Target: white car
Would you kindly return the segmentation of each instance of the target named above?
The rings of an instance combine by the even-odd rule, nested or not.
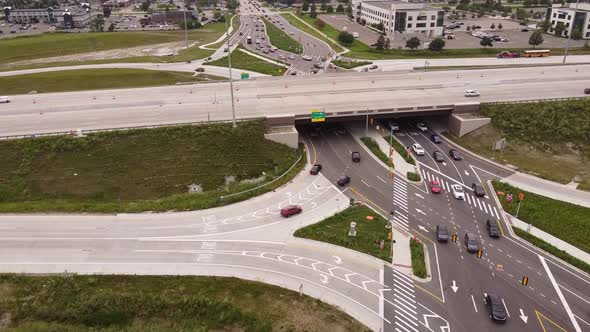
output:
[[[421,156],[422,156],[426,153],[425,152],[423,148],[420,144],[416,143],[412,145],[412,148],[416,155]]]
[[[420,131],[424,132],[428,130],[427,126],[423,123],[419,122],[421,123],[417,123],[417,127]]]
[[[9,103],[10,101],[8,97],[6,96],[0,96],[0,103]]]
[[[311,59],[313,58],[307,55],[304,55],[302,58],[304,60],[309,61],[313,60]]]
[[[295,56],[294,55],[290,55],[289,54],[288,59],[293,60],[295,59]]]
[[[476,97],[480,96],[479,92],[475,90],[469,89],[467,90],[465,90],[464,95],[466,97]]]
[[[394,131],[399,131],[399,127],[397,123],[393,122],[390,121],[388,124],[391,130]]]
[[[460,200],[464,200],[465,198],[464,190],[463,189],[461,185],[457,184],[452,184],[451,187],[454,198]]]

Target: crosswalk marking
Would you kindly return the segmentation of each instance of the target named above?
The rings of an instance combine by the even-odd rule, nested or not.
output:
[[[414,291],[414,281],[409,277],[394,269],[392,274],[393,278],[393,299],[392,304],[394,308],[394,330],[398,332],[419,332],[417,328],[418,326],[416,303]]]
[[[493,207],[495,213],[498,219],[500,219],[499,213],[498,212],[496,208],[497,207]]]
[[[469,204],[471,205],[471,201],[470,200],[469,195],[465,195]]]
[[[486,213],[487,215],[488,212],[486,207],[486,203],[485,202],[481,205],[483,205],[484,210]]]

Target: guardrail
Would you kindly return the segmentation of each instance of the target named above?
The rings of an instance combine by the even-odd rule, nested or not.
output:
[[[512,104],[531,103],[546,102],[557,101],[578,100],[590,98],[590,97],[567,97],[565,98],[549,98],[543,99],[521,100],[511,101],[489,102],[483,102],[479,104],[481,105],[493,105]]]
[[[81,131],[76,130],[42,133],[31,134],[13,135],[0,135],[0,140],[18,139],[27,138],[70,135],[74,136],[80,134],[84,135],[87,134],[101,132],[118,131],[142,129],[150,129],[166,127],[184,126],[195,125],[200,125],[216,123],[229,123],[233,120],[205,120],[207,121],[202,121],[178,123],[162,124],[137,126],[110,128],[92,129],[81,130]],[[246,119],[236,119],[236,122],[263,120],[263,116],[258,118]]]

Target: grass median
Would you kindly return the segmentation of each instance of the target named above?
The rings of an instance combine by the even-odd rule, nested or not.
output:
[[[518,201],[516,198],[520,192],[525,194],[524,200],[521,203],[518,216],[519,219],[536,227],[556,237],[573,245],[586,252],[590,252],[590,208],[552,199],[547,197],[528,192],[499,181],[493,181],[493,185],[496,192],[511,193],[514,198],[510,204],[506,200],[506,196],[498,196],[504,210],[514,216],[518,208]]]
[[[0,303],[3,328],[12,331],[172,331],[318,331],[370,331],[367,327],[335,307],[305,295],[282,288],[257,282],[231,278],[196,276],[145,276],[103,275],[81,276],[76,275],[58,276],[30,276],[10,274],[0,274]]]
[[[302,45],[283,31],[263,17],[263,20],[266,27],[266,32],[270,40],[271,44],[279,49],[296,54],[303,54],[303,49]]]
[[[423,244],[419,241],[411,237],[410,242],[411,258],[411,262],[413,274],[420,278],[426,278],[427,276],[426,264],[425,259],[424,248]]]
[[[241,51],[240,46],[232,51],[232,68],[235,68],[252,71],[273,76],[282,76],[286,72],[286,68],[258,58]],[[207,63],[207,65],[225,67],[229,67],[228,58],[227,56],[211,62]]]
[[[331,62],[337,66],[346,69],[350,69],[355,68],[361,66],[373,64],[369,61],[347,61],[339,60],[335,60]]]
[[[93,69],[46,72],[31,74],[0,77],[0,91],[6,94],[23,94],[35,91],[39,93],[104,89],[128,88],[154,86],[173,85],[177,83],[198,82],[217,80],[224,80],[224,78],[211,75],[201,74],[193,77],[193,73],[168,71],[160,71],[137,69],[121,69]]]
[[[325,42],[337,53],[343,52],[345,50],[338,43],[334,42],[328,38],[324,37],[321,33],[319,33],[311,27],[305,24],[300,18],[300,17],[295,14],[289,13],[283,13],[282,16],[294,27],[316,38]],[[313,27],[313,21],[311,24]]]
[[[295,232],[293,236],[311,239],[344,247],[371,255],[380,259],[390,262],[391,243],[387,239],[388,233],[388,229],[385,228],[387,221],[368,207],[359,205],[352,205],[351,207],[331,217],[320,222],[300,229]],[[349,236],[350,222],[356,222],[357,234],[353,237]],[[384,246],[381,250],[378,243],[384,239]]]
[[[302,148],[298,150],[264,139],[266,130],[264,121],[240,122],[235,129],[229,124],[215,124],[95,133],[83,138],[77,138],[68,136],[35,138],[0,142],[0,155],[4,156],[0,167],[0,212],[99,212],[103,213],[184,210],[196,210],[229,204],[272,191],[290,180],[304,167],[306,161]],[[252,191],[223,199],[219,197],[247,190],[272,181],[269,185]],[[290,169],[286,176],[273,181]],[[197,192],[189,194],[189,188],[194,188]]]
[[[405,147],[394,137],[390,137],[390,135],[386,135],[388,136],[384,136],[384,138],[387,142],[391,142],[391,145],[397,153],[401,155],[404,160],[410,164],[414,165],[416,164],[415,160]]]
[[[361,137],[361,140],[377,158],[389,166],[393,166],[392,162],[386,154],[382,151],[377,143],[373,138],[369,137]]]

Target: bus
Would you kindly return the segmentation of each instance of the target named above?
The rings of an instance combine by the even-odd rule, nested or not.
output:
[[[247,44],[252,44],[252,37],[251,36],[247,36]]]
[[[523,52],[522,56],[525,57],[541,57],[550,56],[551,51],[546,49],[547,50],[528,50]]]

